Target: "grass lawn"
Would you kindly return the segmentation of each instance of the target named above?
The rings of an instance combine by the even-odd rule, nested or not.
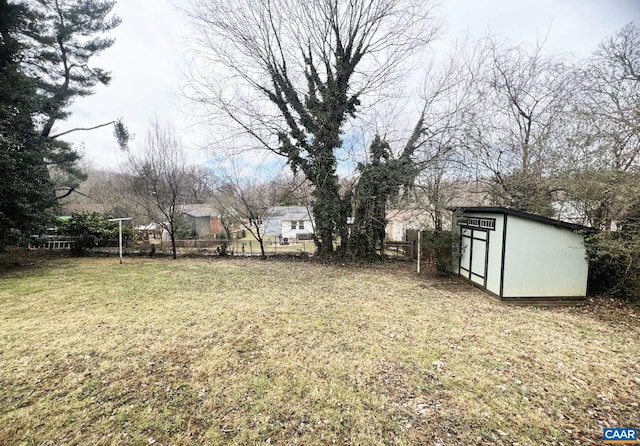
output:
[[[0,273],[0,444],[50,445],[71,444],[239,444],[318,444],[538,445],[602,444],[602,426],[640,426],[640,324],[637,310],[622,306],[589,305],[581,307],[547,309],[507,306],[458,281],[418,278],[405,263],[366,268],[254,259],[210,260],[126,259],[122,267],[115,258],[57,259],[27,269],[15,268]]]

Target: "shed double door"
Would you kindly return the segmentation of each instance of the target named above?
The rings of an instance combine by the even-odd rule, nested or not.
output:
[[[487,276],[489,232],[486,230],[462,227],[461,230],[459,264],[459,273],[474,282],[486,287]]]

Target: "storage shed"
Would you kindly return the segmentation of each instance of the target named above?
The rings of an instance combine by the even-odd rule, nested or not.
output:
[[[455,247],[453,271],[492,294],[503,299],[549,300],[554,299],[578,299],[586,297],[588,272],[588,263],[584,241],[585,227],[533,214],[501,207],[463,207],[455,209],[456,223],[453,229],[460,236]]]

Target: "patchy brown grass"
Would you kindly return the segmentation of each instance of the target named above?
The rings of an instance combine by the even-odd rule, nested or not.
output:
[[[605,316],[593,306],[547,309],[507,306],[458,281],[418,278],[405,266],[396,264],[366,268],[303,262],[248,260],[169,260],[127,259],[121,267],[115,259],[55,259],[45,267],[5,271],[0,277],[0,444],[332,444],[539,445],[600,444],[602,426],[639,426],[640,396],[640,325],[636,310],[618,305]]]

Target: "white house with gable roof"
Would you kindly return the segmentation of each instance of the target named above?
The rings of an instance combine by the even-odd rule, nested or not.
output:
[[[266,210],[263,216],[264,236],[277,236],[281,242],[292,242],[300,240],[309,240],[313,238],[315,223],[313,217],[308,209],[304,206],[274,206]]]

